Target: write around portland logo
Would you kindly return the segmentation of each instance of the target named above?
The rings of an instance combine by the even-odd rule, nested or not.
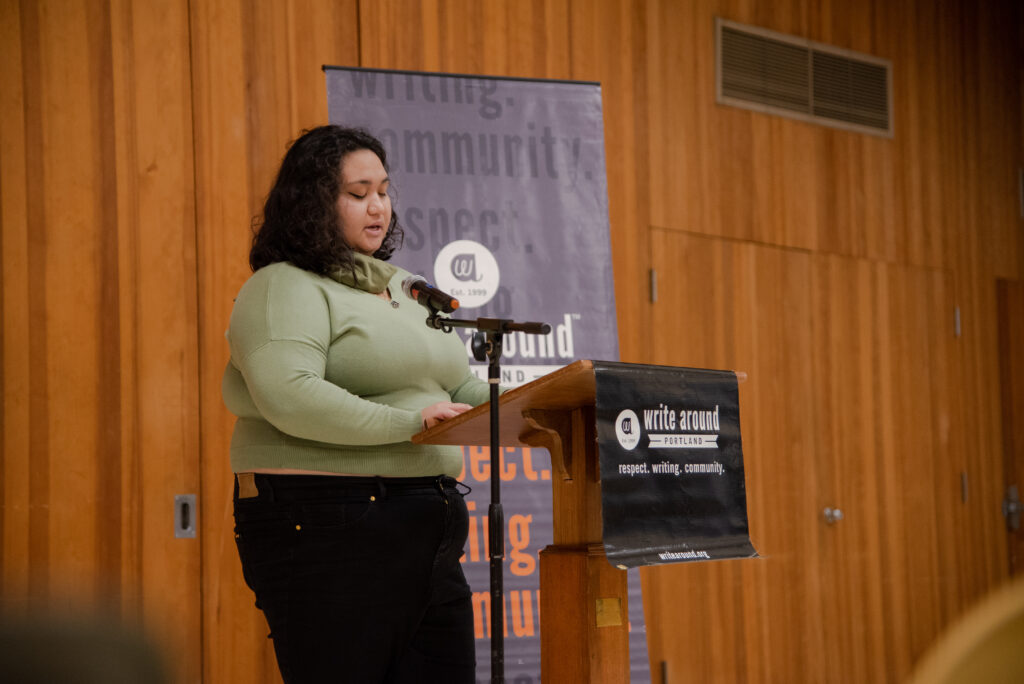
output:
[[[659,462],[649,461],[646,457],[651,455],[657,450],[669,450],[680,455],[687,450],[718,450],[720,431],[720,407],[693,409],[673,409],[662,403],[655,408],[643,408],[638,412],[629,408],[621,410],[616,417],[614,427],[619,446],[626,451],[635,452],[636,463],[619,462],[618,472],[631,477],[649,475],[725,475],[726,467],[717,460],[701,463],[690,462],[684,455],[682,463],[667,455],[657,457]]]
[[[628,451],[635,449],[640,442],[642,433],[647,433],[647,449],[719,449],[718,441],[720,428],[719,407],[716,403],[713,409],[673,409],[661,403],[657,408],[641,410],[643,417],[642,421],[633,409],[624,409],[618,415],[615,422],[616,436],[621,447]]]

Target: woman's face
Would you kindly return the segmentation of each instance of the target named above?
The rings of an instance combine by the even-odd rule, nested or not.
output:
[[[389,178],[380,159],[372,150],[362,149],[345,154],[341,164],[341,185],[337,205],[338,216],[344,241],[354,251],[371,256],[379,249],[386,235],[392,214],[390,198],[387,193]]]

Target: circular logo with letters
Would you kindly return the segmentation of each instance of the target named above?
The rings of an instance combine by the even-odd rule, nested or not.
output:
[[[458,299],[461,307],[470,308],[482,306],[491,300],[497,292],[500,280],[500,274],[498,264],[492,253],[480,243],[470,240],[459,240],[450,243],[441,249],[434,262],[434,276],[437,287]]]
[[[617,417],[615,423],[616,436],[621,446],[627,450],[632,450],[638,445],[640,438],[640,426],[637,414],[631,410],[627,409],[620,412]]]

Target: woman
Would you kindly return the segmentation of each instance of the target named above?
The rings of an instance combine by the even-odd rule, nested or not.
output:
[[[387,263],[403,236],[391,206],[386,158],[381,142],[361,130],[326,125],[306,132],[287,150],[249,254],[253,274],[237,295],[228,333],[231,355],[222,386],[226,404],[238,418],[230,447],[235,478],[236,539],[244,576],[268,622],[284,682],[473,682],[475,665],[471,595],[459,562],[468,529],[467,508],[453,478],[463,468],[460,448],[411,444],[411,435],[488,400],[488,386],[470,373],[465,347],[458,337],[427,328],[424,309],[402,293],[400,283],[409,274]]]

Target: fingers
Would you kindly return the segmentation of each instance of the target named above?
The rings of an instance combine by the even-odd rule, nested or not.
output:
[[[433,406],[432,417],[439,421],[451,418],[467,411],[472,408],[470,405],[458,403],[441,402]]]
[[[439,402],[423,409],[421,412],[423,419],[424,429],[429,428],[444,420],[452,418],[471,409],[473,407],[465,403]]]
[[[444,412],[446,417],[450,418],[465,412],[473,408],[470,405],[461,403],[449,403]]]

